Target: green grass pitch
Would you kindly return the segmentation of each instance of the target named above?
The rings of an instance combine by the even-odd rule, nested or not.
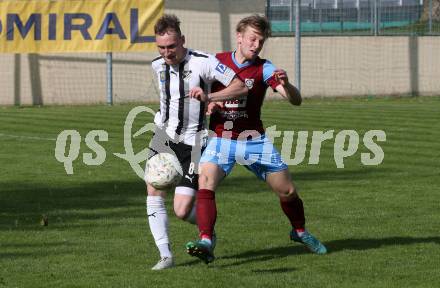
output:
[[[308,229],[326,244],[330,253],[324,256],[310,254],[300,245],[289,241],[289,225],[280,208],[277,198],[266,186],[242,167],[237,167],[216,192],[218,209],[216,261],[208,266],[185,254],[184,243],[197,237],[196,227],[181,221],[171,214],[172,192],[167,197],[167,208],[170,214],[170,234],[177,267],[166,271],[155,272],[150,270],[159,258],[146,220],[144,183],[135,174],[127,162],[112,154],[124,152],[123,139],[124,120],[133,105],[107,106],[0,108],[0,287],[438,287],[440,280],[440,97],[405,98],[305,100],[301,107],[293,107],[283,102],[266,102],[263,111],[265,126],[277,125],[277,130],[306,131],[328,131],[355,130],[361,136],[358,151],[344,161],[345,169],[337,169],[333,156],[334,138],[323,143],[318,165],[308,165],[311,135],[308,142],[305,161],[289,168],[305,204]],[[80,155],[73,164],[74,175],[67,175],[62,164],[55,159],[54,153],[56,136],[64,129],[76,129],[82,136]],[[379,166],[366,166],[361,163],[361,152],[368,152],[362,142],[362,137],[368,130],[384,130],[387,142],[377,142],[384,152],[384,160]],[[88,166],[83,163],[83,154],[92,152],[85,144],[84,139],[89,130],[107,130],[109,137],[108,142],[100,142],[107,154],[105,162],[99,166]],[[147,146],[149,136],[145,134],[133,140],[136,152]],[[134,131],[153,119],[146,114],[136,119]],[[47,215],[48,227],[40,224],[43,215]],[[280,149],[281,139],[277,138],[276,144]]]

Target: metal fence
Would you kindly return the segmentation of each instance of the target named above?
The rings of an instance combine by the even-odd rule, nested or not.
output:
[[[440,0],[300,0],[301,31],[301,35],[420,35],[440,35]],[[295,35],[295,7],[297,0],[266,0],[266,13],[271,22],[274,36]]]

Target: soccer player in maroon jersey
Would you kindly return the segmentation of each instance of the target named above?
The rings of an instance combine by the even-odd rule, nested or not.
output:
[[[292,181],[287,166],[281,159],[281,155],[266,136],[261,119],[261,108],[267,88],[270,87],[287,99],[292,105],[300,105],[302,101],[299,91],[291,84],[285,71],[277,68],[268,60],[262,59],[258,56],[263,47],[265,40],[270,36],[270,24],[265,16],[253,15],[240,20],[236,28],[236,51],[220,53],[215,56],[224,64],[234,70],[237,75],[242,79],[249,90],[248,95],[235,100],[226,102],[211,115],[210,130],[215,131],[215,137],[211,137],[200,161],[199,189],[197,195],[197,206],[196,210],[200,239],[188,242],[186,246],[188,254],[199,258],[208,263],[214,260],[212,237],[217,213],[215,199],[215,190],[222,179],[230,173],[236,162],[243,165],[261,179],[266,182],[279,197],[281,206],[283,211],[290,221],[292,227],[290,238],[294,241],[302,243],[311,251],[317,254],[325,254],[327,251],[324,245],[305,229],[305,221],[303,204]],[[199,96],[202,100],[207,97]]]

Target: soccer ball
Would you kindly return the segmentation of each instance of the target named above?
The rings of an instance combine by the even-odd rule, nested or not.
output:
[[[178,160],[175,155],[168,153],[159,153],[150,158],[147,162],[145,174],[145,181],[157,189],[164,189],[173,186],[177,185],[180,181],[182,177],[182,168]]]

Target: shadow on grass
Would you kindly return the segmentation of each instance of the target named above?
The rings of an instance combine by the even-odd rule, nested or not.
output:
[[[0,257],[0,261],[7,260],[16,260],[21,258],[30,259],[34,259],[42,257],[51,257],[69,255],[71,255],[75,252],[73,252],[77,245],[72,243],[64,242],[61,244],[56,243],[54,244],[50,243],[30,245],[1,245]],[[2,251],[7,248],[7,250],[12,250],[12,252],[8,252]]]
[[[18,249],[35,248],[54,248],[62,246],[64,247],[67,245],[73,245],[65,241],[57,241],[59,242],[39,243],[16,243],[18,242],[10,243],[1,243],[0,247],[3,248],[14,248]]]
[[[0,255],[0,260],[4,260],[8,259],[12,260],[16,260],[19,258],[24,258],[33,259],[41,257],[47,257],[62,256],[73,253],[71,252],[73,251],[64,249],[65,250],[59,251],[46,251],[42,250],[35,252],[1,252]]]
[[[87,224],[83,222],[79,223],[78,220],[118,219],[126,218],[139,217],[140,213],[144,214],[144,203],[145,187],[142,180],[102,182],[90,180],[90,182],[75,183],[55,184],[50,183],[6,182],[0,183],[0,209],[1,213],[0,222],[0,230],[23,229],[41,229],[40,222],[44,214],[49,217],[49,227],[64,228],[62,227],[77,228]],[[339,181],[353,181],[359,179],[377,179],[381,177],[389,177],[389,170],[376,167],[363,167],[356,170],[324,170],[297,172],[293,173],[293,178],[302,181],[324,181],[328,180]],[[239,190],[240,193],[255,193],[259,191],[265,192],[269,191],[264,183],[248,172],[240,171],[239,177],[231,177],[223,181],[221,189]],[[174,193],[168,193],[168,202]]]
[[[330,254],[336,253],[347,250],[358,250],[360,251],[379,248],[387,246],[398,246],[418,244],[431,243],[440,244],[440,237],[388,237],[390,238],[375,239],[371,238],[361,239],[345,239],[330,241],[324,243],[328,249]],[[225,267],[238,266],[254,262],[261,262],[274,260],[276,258],[284,258],[292,255],[311,254],[303,246],[294,245],[288,246],[276,247],[258,250],[251,250],[232,255],[218,257],[217,259],[230,260],[235,261],[232,263],[217,265],[220,267]],[[317,256],[321,258],[326,256]]]
[[[389,178],[393,171],[392,169],[373,166],[367,167],[366,166],[356,169],[339,169],[335,168],[327,170],[303,171],[298,171],[291,173],[292,179],[300,181],[344,181],[363,180],[372,179],[376,180],[379,178]]]
[[[388,179],[392,177],[393,170],[387,168],[375,167],[363,167],[358,169],[336,169],[336,168],[327,170],[301,171],[291,172],[291,176],[294,182],[325,181],[344,181],[352,182],[358,180],[366,180],[371,179],[371,181],[376,181],[381,178],[385,178]],[[246,191],[254,193],[257,191],[262,192],[268,190],[266,184],[244,168],[240,168],[240,173],[236,175],[237,172],[232,172],[231,176],[226,177],[220,184],[221,189],[239,189],[246,193]],[[243,189],[243,187],[247,187],[247,189]],[[267,189],[262,189],[263,187]]]
[[[270,274],[279,273],[287,273],[292,272],[298,269],[292,268],[275,268],[273,269],[258,269],[250,270],[254,273],[266,273]]]
[[[380,248],[386,246],[399,246],[417,244],[431,243],[440,244],[440,237],[391,237],[387,238],[377,239],[372,238],[362,239],[345,239],[330,241],[325,243],[325,244],[329,250],[329,253],[335,253],[340,251],[349,250],[362,250],[375,249]]]
[[[176,264],[176,267],[184,267],[198,265],[202,264],[205,265],[202,261],[195,258],[192,258],[195,260],[187,261],[183,262],[179,264]]]
[[[40,221],[45,214],[49,219],[49,228],[54,224],[64,225],[69,224],[75,225],[78,220],[88,220],[139,217],[139,211],[143,215],[145,208],[144,203],[145,187],[142,181],[123,182],[116,181],[114,182],[99,182],[75,183],[68,185],[45,184],[1,183],[2,188],[0,192],[0,210],[2,214],[0,218],[0,230],[20,229],[41,229]]]
[[[51,257],[55,255],[62,255],[71,254],[73,249],[78,245],[67,241],[59,241],[57,242],[49,242],[27,243],[19,243],[15,242],[5,243],[4,242],[0,244],[0,260],[10,259],[13,260],[24,257],[24,258]],[[13,250],[13,252],[4,252],[5,249]]]

